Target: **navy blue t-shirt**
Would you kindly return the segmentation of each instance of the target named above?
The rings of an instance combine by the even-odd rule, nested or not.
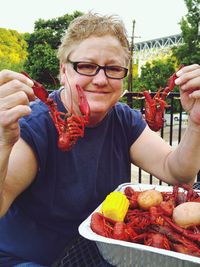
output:
[[[131,109],[125,104],[117,103],[110,111],[101,123],[93,128],[86,127],[84,137],[79,139],[70,151],[64,152],[58,149],[57,144],[58,134],[49,113],[47,106],[38,100],[31,104],[32,112],[29,116],[25,117],[20,120],[21,136],[32,148],[35,153],[39,166],[38,173],[30,187],[23,192],[14,202],[7,213],[0,221],[0,267],[3,260],[3,254],[8,256],[6,258],[7,262],[17,263],[21,261],[33,261],[41,264],[50,265],[55,261],[62,251],[78,233],[78,227],[81,222],[103,201],[107,194],[114,190],[119,184],[130,181],[130,162],[129,151],[130,147],[143,131],[146,125],[141,113],[138,111]],[[60,90],[53,92],[51,96],[57,104],[58,110],[65,112],[66,111],[60,99]],[[23,168],[29,168],[29,166],[20,166]]]

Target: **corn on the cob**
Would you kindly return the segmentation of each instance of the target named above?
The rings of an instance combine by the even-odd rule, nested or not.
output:
[[[129,205],[129,201],[125,195],[121,192],[116,191],[110,193],[103,202],[101,206],[100,212],[105,216],[114,220],[119,221],[123,221],[128,209]]]

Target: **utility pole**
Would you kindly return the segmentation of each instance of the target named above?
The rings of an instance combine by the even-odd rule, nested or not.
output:
[[[129,67],[128,85],[128,91],[131,92],[132,92],[133,80],[133,58],[134,42],[134,36],[135,24],[135,20],[133,20],[132,33],[131,39],[130,50],[131,55]]]

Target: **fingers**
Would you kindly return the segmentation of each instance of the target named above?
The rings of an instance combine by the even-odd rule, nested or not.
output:
[[[188,95],[190,96],[188,97],[196,99],[200,98],[200,91],[198,90],[196,90],[194,91]]]
[[[22,117],[25,116],[29,115],[31,113],[31,109],[29,106],[29,100],[26,93],[22,91],[19,91],[11,95],[5,96],[7,97],[0,98],[0,123],[1,127],[8,127],[10,124],[15,123]]]
[[[25,92],[21,91],[18,91],[11,95],[5,96],[7,97],[0,98],[0,110],[5,110],[10,109],[18,105],[29,105],[29,100]]]
[[[14,145],[17,141],[19,139],[20,135],[19,122],[18,124],[19,119],[30,114],[31,113],[31,109],[29,105],[29,101],[35,100],[35,96],[32,88],[34,84],[33,81],[21,73],[17,73],[13,71],[5,70],[0,71],[0,147],[10,147]]]
[[[35,98],[35,96],[31,87],[33,86],[33,82],[28,78],[25,75],[11,71],[7,70],[4,70],[0,72],[0,98],[3,98],[9,95],[11,95],[19,91],[23,91],[27,96],[30,101],[34,100]]]
[[[177,70],[176,74],[178,77],[185,73],[192,71],[199,68],[200,66],[199,64],[191,64],[193,65],[189,65],[182,68],[178,71]]]
[[[4,70],[0,72],[0,110],[1,116],[4,116],[4,121],[5,119],[5,113],[7,110],[6,120],[9,121],[9,115],[12,114],[18,110],[17,106],[19,106],[19,114],[15,114],[15,118],[19,119],[21,117],[30,113],[29,102],[35,99],[35,97],[32,89],[31,86],[33,86],[33,82],[28,78],[22,74],[7,70]],[[2,125],[6,124],[5,123],[5,122],[1,120]]]
[[[10,127],[17,122],[21,117],[29,115],[31,112],[31,108],[28,106],[23,105],[20,105],[16,106],[11,109],[3,111],[1,111],[0,121],[0,125],[3,127]]]
[[[35,99],[35,97],[32,89],[33,83],[31,80],[22,74],[7,70],[2,70],[4,71],[0,71],[0,144],[8,145],[12,144],[12,145],[16,142],[18,138],[20,133],[19,128],[18,121],[21,117],[29,115],[31,113],[31,109],[29,106],[29,102]]]
[[[175,84],[180,86],[180,89],[184,91],[190,90],[193,91],[199,89],[200,89],[200,65],[196,64],[195,64],[188,66],[184,67],[177,72],[176,74],[178,78],[175,80]]]
[[[2,70],[0,73],[0,85],[3,85],[1,84],[6,83],[11,80],[16,79],[26,84],[31,87],[33,86],[33,82],[28,78],[24,75],[23,74],[8,70]]]

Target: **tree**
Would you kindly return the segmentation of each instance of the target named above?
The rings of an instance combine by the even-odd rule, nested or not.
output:
[[[141,103],[143,95],[142,92],[145,90],[149,91],[153,93],[157,92],[160,89],[164,90],[163,89],[167,86],[169,79],[173,73],[177,70],[176,61],[176,59],[172,57],[169,57],[164,59],[159,59],[147,62],[146,64],[141,67],[141,73],[140,77],[135,77],[134,80],[134,93],[139,93],[134,95],[134,108],[142,109],[141,108]],[[173,104],[173,111],[178,110],[179,108],[179,103],[177,100],[177,102]],[[168,105],[167,107],[169,111],[171,107],[171,106],[169,98],[165,100]],[[178,86],[174,86],[173,92],[179,92]],[[122,102],[127,100],[128,99],[124,98],[123,97]]]
[[[14,30],[6,29],[4,28],[0,28],[0,70],[5,69],[10,69],[14,71],[19,71],[21,70],[25,60],[27,56],[27,44],[25,40],[24,39],[24,34],[21,34]]]
[[[52,88],[52,84],[58,83],[59,63],[57,57],[57,49],[60,43],[61,38],[68,27],[70,22],[75,18],[83,14],[79,11],[75,11],[71,16],[67,14],[61,17],[56,18],[48,20],[39,19],[39,20],[35,22],[34,32],[31,34],[26,34],[25,37],[28,44],[28,57],[24,67],[25,71],[33,78],[43,84],[48,88]]]
[[[166,87],[168,79],[175,71],[175,63],[173,59],[174,58],[169,58],[166,60],[155,60],[151,62],[147,62],[144,66],[141,67],[140,86],[141,86],[147,90],[151,90],[149,91],[156,92],[161,86],[162,88]]]
[[[173,53],[173,54],[177,59],[178,64],[180,64],[187,65],[195,63],[199,63],[200,57],[200,33],[199,29],[200,23],[200,0],[184,0],[188,10],[188,12],[185,17],[182,18],[180,23],[181,27],[183,40],[183,44],[172,49]]]

